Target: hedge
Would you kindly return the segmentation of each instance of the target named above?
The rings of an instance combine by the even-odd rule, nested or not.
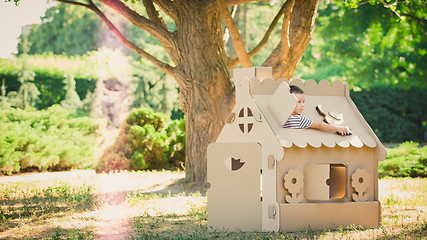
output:
[[[383,86],[357,92],[351,91],[351,97],[358,108],[366,120],[382,142],[391,143],[399,143],[407,141],[414,141],[421,142],[426,141],[425,136],[427,129],[427,89],[416,88],[406,89],[401,89],[393,87],[388,87]]]
[[[387,176],[394,177],[427,177],[427,146],[420,147],[418,143],[414,142],[403,142],[399,147],[395,148],[387,149],[387,158],[383,161],[379,162],[379,170],[378,168],[379,177],[383,177]]]
[[[56,68],[40,67],[33,66],[32,70],[35,74],[34,82],[40,93],[38,102],[35,107],[38,109],[45,109],[53,105],[58,104],[65,98],[66,92],[63,82],[65,78],[65,70]],[[3,79],[5,80],[6,88],[7,93],[13,91],[19,91],[20,83],[18,80],[18,75],[16,69],[19,69],[20,62],[0,59],[0,85]],[[75,70],[73,71],[69,70],[69,72],[73,72],[76,83],[76,91],[81,99],[85,98],[88,91],[94,92],[96,84],[96,82],[91,74],[80,74]],[[71,60],[69,64],[72,64]]]
[[[95,133],[97,126],[94,120],[88,117],[76,117],[75,113],[56,105],[44,110],[26,110],[10,108],[0,108],[0,153],[0,174],[9,174],[32,170],[62,170],[92,168],[94,164]]]

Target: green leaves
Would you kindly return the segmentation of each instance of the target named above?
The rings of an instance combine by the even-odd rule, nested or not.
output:
[[[151,108],[140,108],[138,109],[133,109],[122,126],[121,131],[114,144],[109,148],[105,150],[104,154],[101,158],[97,167],[99,171],[126,170],[167,169],[173,169],[179,167],[185,160],[185,119],[176,120],[172,121],[163,114],[154,112]]]
[[[388,149],[387,154],[387,159],[379,163],[379,176],[382,177],[386,176],[399,177],[427,177],[427,145],[421,148],[418,143],[412,142],[403,142],[400,146],[396,148]]]
[[[170,121],[164,114],[155,113],[152,109],[143,108],[141,109],[134,109],[130,114],[127,122],[130,126],[129,132],[128,134],[130,146],[133,152],[130,161],[132,170],[155,169],[165,169],[174,168],[178,166],[179,161],[183,162],[184,158],[178,159],[178,157],[184,157],[183,153],[185,144],[185,134],[184,129],[179,128],[185,120],[180,120]],[[181,151],[181,155],[177,153]]]
[[[346,8],[341,1],[333,1],[328,4],[320,3],[319,10],[319,16],[316,20],[316,25],[310,45],[296,71],[295,77],[307,79],[345,80],[354,88],[370,88],[380,85],[395,85],[406,89],[410,87],[427,87],[425,79],[427,66],[427,39],[425,35],[427,28],[426,21],[422,20],[427,14],[427,10],[421,1],[387,1],[383,3],[379,1],[367,1],[352,0],[346,1],[348,6],[358,8]],[[399,16],[407,16],[403,21]]]
[[[111,38],[111,34],[106,31],[100,31],[106,28],[98,17],[87,9],[82,7],[66,4],[57,4],[46,10],[45,15],[41,19],[43,24],[37,25],[32,25],[28,34],[29,44],[30,42],[29,54],[41,54],[45,52],[51,52],[55,54],[60,54],[65,53],[70,56],[78,55],[82,55],[89,51],[97,49],[102,43],[102,39]],[[18,55],[23,53],[21,48],[23,35],[21,35],[21,41],[18,46]]]
[[[370,89],[357,92],[351,92],[351,97],[366,120],[382,142],[391,142],[398,143],[411,140],[416,141],[423,141],[425,129],[427,125],[427,101],[419,101],[422,99],[427,99],[427,93],[424,89],[418,88],[411,88],[406,90],[393,87],[378,86]]]
[[[19,6],[20,0],[13,0],[13,2],[14,2],[16,6]],[[4,0],[7,2],[11,2],[12,0]]]
[[[0,132],[2,132],[0,139],[0,173],[5,174],[9,174],[20,171],[27,168],[36,168],[40,170],[64,170],[72,168],[87,168],[93,166],[93,155],[95,144],[95,132],[97,127],[94,120],[85,117],[75,118],[72,111],[66,110],[58,106],[54,106],[46,110],[41,111],[6,108],[0,109]]]

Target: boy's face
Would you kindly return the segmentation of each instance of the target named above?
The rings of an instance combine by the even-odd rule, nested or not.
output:
[[[298,101],[296,108],[294,110],[293,114],[301,114],[303,111],[304,110],[305,98],[304,94],[294,93],[294,94]]]

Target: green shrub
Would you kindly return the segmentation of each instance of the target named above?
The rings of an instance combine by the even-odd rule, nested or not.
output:
[[[387,159],[379,163],[379,177],[389,176],[394,177],[427,177],[427,146],[420,148],[418,143],[412,142],[404,142],[399,147],[392,149],[387,149]]]
[[[165,169],[173,169],[178,167],[184,162],[185,152],[185,119],[175,120],[170,120],[164,114],[156,113],[151,109],[147,108],[141,108],[139,109],[133,109],[122,125],[118,136],[115,143],[105,150],[98,164],[97,171],[125,170]]]
[[[87,117],[76,117],[74,112],[56,105],[44,110],[39,111],[33,110],[26,110],[10,108],[4,108],[0,109],[0,145],[0,174],[7,174],[16,173],[30,169],[47,170],[65,170],[73,168],[88,168],[93,167],[94,162],[93,157],[95,142],[95,132],[97,127],[94,121]]]
[[[395,87],[379,86],[371,89],[358,92],[351,92],[351,96],[354,102],[366,120],[382,142],[393,143],[399,143],[407,141],[416,141],[421,142],[426,140],[424,134],[427,128],[427,100],[427,92],[425,88],[420,88],[400,89]]]

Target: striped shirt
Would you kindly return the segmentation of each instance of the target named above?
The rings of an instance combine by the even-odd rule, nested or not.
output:
[[[311,120],[306,117],[302,115],[296,115],[292,114],[287,121],[283,126],[283,128],[301,129],[308,128],[312,125],[312,120]]]

